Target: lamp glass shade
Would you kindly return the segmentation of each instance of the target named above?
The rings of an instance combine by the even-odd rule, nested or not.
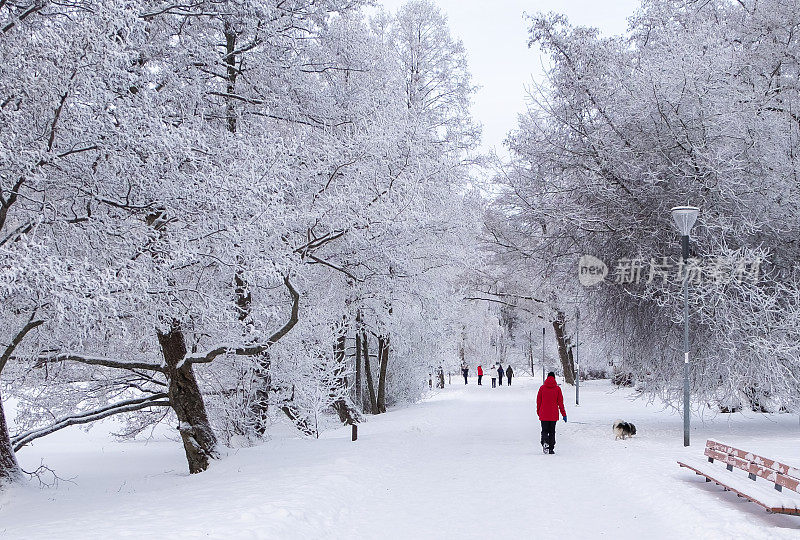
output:
[[[699,213],[700,209],[692,206],[679,206],[671,208],[671,213],[676,227],[682,236],[688,236],[690,231],[694,225]]]

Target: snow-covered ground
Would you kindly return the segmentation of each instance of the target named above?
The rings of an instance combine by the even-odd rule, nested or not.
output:
[[[631,390],[614,390],[607,381],[593,381],[581,386],[582,405],[575,408],[573,388],[564,387],[570,423],[558,425],[556,455],[542,455],[532,406],[538,381],[519,377],[512,387],[449,386],[422,403],[373,418],[360,427],[358,442],[351,442],[349,428],[329,431],[318,441],[279,435],[259,447],[235,450],[204,474],[188,476],[180,444],[165,440],[119,443],[104,435],[101,427],[87,434],[78,430],[57,434],[19,453],[24,468],[33,469],[42,461],[73,482],[61,482],[56,489],[20,488],[0,497],[0,538],[270,538],[799,538],[800,517],[772,515],[676,465],[676,458],[701,455],[706,438],[713,438],[800,466],[800,425],[793,415],[721,415],[693,423],[692,448],[683,448],[680,415],[631,398]],[[636,423],[639,435],[630,441],[615,441],[610,428],[615,417]]]

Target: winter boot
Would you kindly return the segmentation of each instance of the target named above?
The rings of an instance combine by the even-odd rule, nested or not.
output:
[[[554,453],[554,448],[548,448],[548,453],[550,454],[554,454],[555,452]]]
[[[549,445],[546,443],[542,443],[543,453],[546,454],[553,453],[551,449],[550,451]]]

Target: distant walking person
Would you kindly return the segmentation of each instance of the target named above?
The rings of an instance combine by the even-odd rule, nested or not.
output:
[[[537,414],[541,422],[542,429],[541,434],[541,442],[544,454],[554,454],[555,438],[555,429],[560,411],[564,422],[567,422],[567,417],[563,401],[563,396],[561,390],[556,381],[554,372],[549,372],[544,384],[540,388],[537,395]]]
[[[490,369],[492,385],[492,389],[496,387],[496,375],[497,371],[496,368],[496,364],[489,368]]]
[[[507,384],[510,386],[512,381],[513,374],[513,370],[511,366],[509,365],[506,369]]]
[[[468,384],[468,374],[469,370],[467,365],[465,364],[467,363],[462,363],[462,373],[464,378],[465,384],[465,385]]]
[[[498,368],[497,369],[499,381],[499,386],[502,386],[503,382],[504,371],[502,367],[502,365],[498,364]]]
[[[481,365],[478,365],[477,368],[477,374],[478,380],[477,384],[482,386],[482,382],[483,370]]]

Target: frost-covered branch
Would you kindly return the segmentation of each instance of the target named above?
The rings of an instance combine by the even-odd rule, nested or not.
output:
[[[3,352],[2,356],[0,356],[0,373],[2,373],[3,369],[13,354],[16,349],[20,344],[28,333],[32,330],[43,324],[44,320],[35,318],[36,316],[35,311],[31,316],[28,321],[13,338],[10,344],[7,345]]]
[[[288,290],[292,299],[291,313],[287,322],[264,342],[248,346],[222,346],[203,353],[197,353],[187,354],[181,364],[186,363],[207,363],[211,362],[216,358],[222,355],[231,354],[242,356],[256,356],[265,353],[268,349],[282,338],[295,326],[299,319],[299,302],[300,296],[291,283],[289,277],[285,275],[284,283]]]
[[[135,411],[151,407],[169,406],[168,393],[160,393],[145,397],[127,400],[94,410],[65,417],[48,426],[20,433],[10,437],[15,452],[19,451],[22,447],[36,439],[43,437],[70,426],[94,422],[116,414]]]
[[[108,358],[95,356],[83,355],[75,353],[61,353],[52,355],[40,355],[37,359],[36,367],[41,367],[46,364],[50,363],[65,362],[75,362],[90,365],[130,370],[142,370],[155,371],[164,373],[166,371],[163,366],[146,362],[132,362],[121,360],[116,360]]]

